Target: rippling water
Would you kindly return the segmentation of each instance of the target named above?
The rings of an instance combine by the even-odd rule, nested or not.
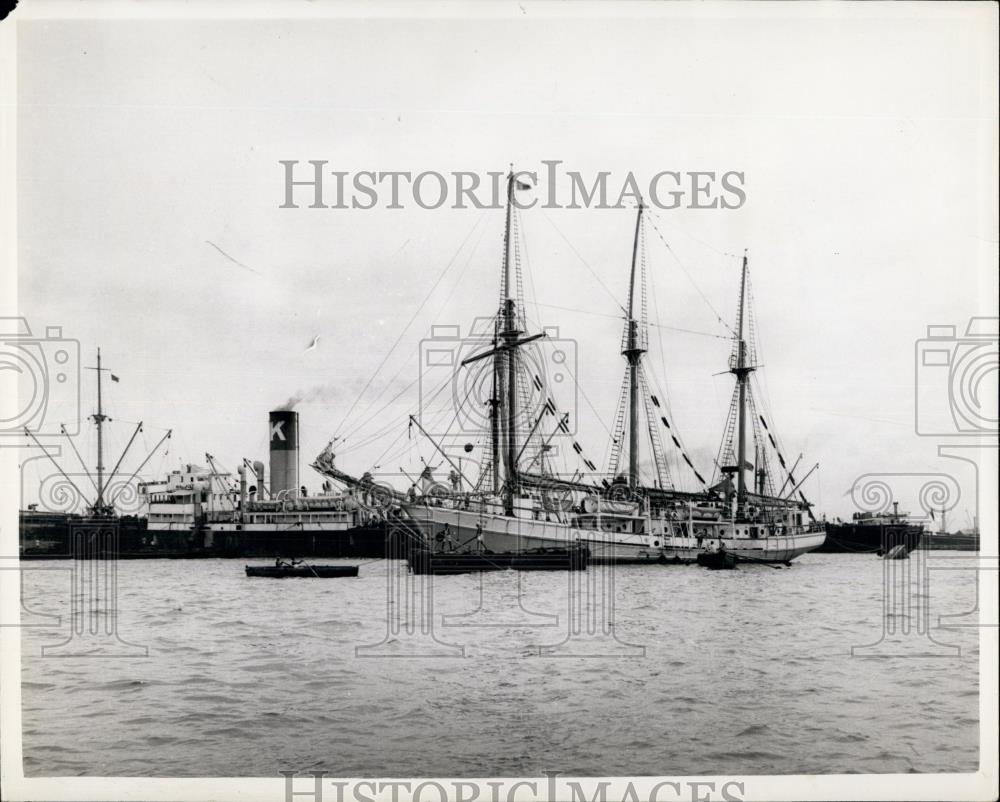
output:
[[[148,648],[148,657],[131,659],[40,655],[70,637],[71,562],[29,563],[23,575],[26,622],[44,625],[23,629],[22,686],[25,772],[39,775],[275,776],[279,770],[326,769],[333,776],[521,776],[552,770],[583,776],[628,775],[974,771],[978,766],[978,649],[975,629],[933,629],[936,641],[961,647],[958,656],[861,658],[850,649],[882,638],[883,563],[869,555],[805,555],[788,570],[753,565],[716,573],[693,566],[622,566],[614,570],[615,638],[566,639],[569,602],[597,597],[595,587],[568,587],[571,580],[602,578],[601,568],[582,574],[508,572],[433,579],[433,634],[387,633],[387,621],[406,608],[387,604],[387,570],[406,583],[405,565],[381,561],[364,564],[357,579],[275,580],[246,578],[241,561],[124,561],[118,564],[117,630],[122,640]],[[975,608],[975,575],[967,571],[933,572],[930,588],[911,589],[917,602],[928,597],[933,618]],[[105,646],[109,639],[70,639],[63,652]],[[944,651],[913,630],[903,645]],[[435,657],[406,657],[407,650],[446,652]],[[893,627],[914,620],[894,608]],[[48,626],[42,614],[62,616],[62,626]],[[107,606],[97,605],[98,622],[109,622]],[[543,647],[566,641],[551,657]],[[472,615],[482,601],[490,616]]]

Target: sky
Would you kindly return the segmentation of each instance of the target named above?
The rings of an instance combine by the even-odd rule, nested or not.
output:
[[[204,461],[206,451],[232,471],[243,457],[266,460],[268,410],[300,396],[303,479],[312,488],[320,482],[307,463],[336,434],[339,467],[353,473],[419,471],[422,458],[437,464],[431,443],[406,428],[409,414],[419,414],[421,354],[436,325],[468,326],[497,309],[504,220],[502,209],[385,209],[284,208],[284,160],[326,160],[329,170],[426,172],[544,170],[543,160],[562,160],[558,193],[568,192],[567,169],[591,178],[605,170],[616,188],[630,171],[642,181],[664,170],[742,172],[746,201],[739,209],[654,209],[646,234],[650,350],[645,361],[696,466],[711,474],[732,389],[725,324],[734,323],[741,254],[748,252],[767,410],[789,460],[821,466],[802,487],[821,513],[848,518],[857,507],[850,490],[862,474],[888,473],[904,508],[918,513],[919,474],[952,474],[961,493],[951,517],[964,527],[975,510],[975,478],[968,465],[938,456],[938,445],[963,439],[922,436],[915,431],[915,392],[947,397],[948,378],[914,363],[928,324],[958,326],[952,349],[977,347],[962,336],[971,316],[997,317],[997,177],[996,12],[990,5],[786,6],[629,7],[622,18],[522,4],[494,6],[495,16],[474,19],[92,20],[21,22],[17,45],[17,310],[6,300],[1,314],[25,316],[36,336],[54,324],[80,343],[82,365],[92,365],[96,348],[120,381],[104,387],[118,448],[130,437],[129,422],[146,422],[138,446],[150,447],[170,428],[170,452],[149,461],[146,474]],[[568,381],[554,389],[559,407],[574,410],[575,438],[590,459],[604,461],[624,367],[619,341],[636,210],[529,208],[519,213],[527,311],[532,327],[556,327],[574,361]],[[980,389],[986,416],[996,419],[996,357]],[[82,372],[83,415],[93,411],[93,372]],[[45,471],[37,462],[23,472],[26,497]],[[73,405],[54,395],[47,415],[71,417]],[[692,489],[690,474],[676,467],[677,485]],[[544,173],[532,194],[544,198],[549,188]]]

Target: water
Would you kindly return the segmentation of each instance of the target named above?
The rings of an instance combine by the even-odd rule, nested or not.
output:
[[[434,629],[440,641],[464,646],[465,656],[405,657],[399,653],[430,642],[398,635],[372,651],[382,656],[357,657],[356,648],[386,642],[387,571],[400,565],[383,561],[364,564],[357,579],[269,580],[244,577],[242,560],[123,561],[118,564],[118,635],[149,650],[146,658],[41,657],[41,649],[68,639],[71,592],[69,562],[30,563],[23,573],[25,606],[34,613],[63,615],[63,626],[23,629],[23,743],[26,775],[276,776],[279,770],[325,769],[333,776],[537,776],[547,769],[582,776],[741,773],[754,774],[975,771],[978,766],[978,649],[975,629],[932,630],[938,642],[960,646],[959,657],[852,658],[850,649],[881,638],[884,563],[869,555],[811,555],[782,571],[759,565],[715,573],[693,566],[617,567],[614,610],[617,640],[566,643],[591,657],[540,657],[540,647],[567,639],[566,621],[570,580],[603,576],[592,568],[585,574],[510,572],[434,578]],[[956,614],[975,608],[975,575],[967,571],[934,572],[928,594],[933,615]],[[480,602],[480,584],[497,626],[441,627],[440,615],[471,614]],[[529,616],[516,603],[519,581],[525,610],[559,616],[558,622]],[[69,652],[110,642],[70,640]],[[107,623],[109,609],[99,601],[98,621]],[[914,631],[905,644],[931,643]]]

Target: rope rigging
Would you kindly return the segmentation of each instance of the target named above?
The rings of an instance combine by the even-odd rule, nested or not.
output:
[[[486,215],[485,211],[477,219],[464,238],[437,278],[429,291],[401,331],[391,347],[357,396],[334,433],[338,437],[357,405],[410,328],[458,258],[467,243]]]

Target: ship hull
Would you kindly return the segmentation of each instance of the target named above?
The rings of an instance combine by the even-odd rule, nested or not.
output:
[[[181,556],[190,550],[193,539],[190,532],[176,532],[156,542],[148,530],[146,519],[133,516],[88,516],[72,513],[56,513],[29,511],[20,511],[20,531],[19,556],[21,560],[103,558],[112,550],[119,556],[161,556]]]
[[[907,553],[920,546],[924,533],[922,526],[911,524],[872,524],[836,523],[826,522],[826,541],[817,551],[828,553],[886,553],[896,546],[902,545]]]
[[[332,529],[272,526],[237,529],[235,524],[193,526],[189,521],[149,526],[147,519],[134,517],[94,518],[74,514],[24,512],[20,516],[20,560],[82,559],[114,557],[121,559],[230,557],[381,557],[405,554],[406,545],[391,539],[400,537],[383,524],[342,526]],[[103,533],[114,532],[114,540],[99,534]]]
[[[591,563],[630,563],[653,564],[661,561],[662,557],[659,545],[663,538],[615,532],[616,537],[600,537],[597,532],[577,528],[565,523],[481,513],[473,510],[417,505],[407,505],[406,510],[426,541],[436,540],[446,532],[457,548],[475,548],[481,526],[481,538],[484,548],[497,552],[510,552],[583,546],[589,550]]]
[[[922,550],[938,550],[979,551],[980,549],[978,534],[950,533],[938,533],[925,533],[918,548]]]
[[[737,556],[741,561],[777,564],[787,563],[806,553],[820,550],[826,537],[825,532],[820,531],[756,538],[745,538],[723,537],[721,541],[726,551]],[[670,561],[688,562],[697,560],[698,555],[706,550],[705,545],[699,545],[694,538],[667,538],[663,548],[664,558]]]
[[[566,548],[576,545],[584,546],[590,551],[590,563],[619,563],[650,564],[668,562],[695,562],[699,554],[705,552],[708,546],[694,537],[665,536],[657,534],[604,533],[557,522],[522,519],[454,508],[409,505],[406,510],[419,528],[425,539],[437,539],[446,532],[457,548],[473,547],[480,538],[484,547],[494,551],[520,551],[545,548]],[[816,550],[822,545],[826,536],[823,531],[757,538],[723,538],[724,548],[747,562],[786,563],[805,553]]]
[[[311,529],[271,527],[236,530],[234,525],[221,529],[214,527],[206,533],[206,549],[215,556],[264,557],[384,557],[406,552],[401,534],[381,523],[347,528],[333,529],[315,528]]]

